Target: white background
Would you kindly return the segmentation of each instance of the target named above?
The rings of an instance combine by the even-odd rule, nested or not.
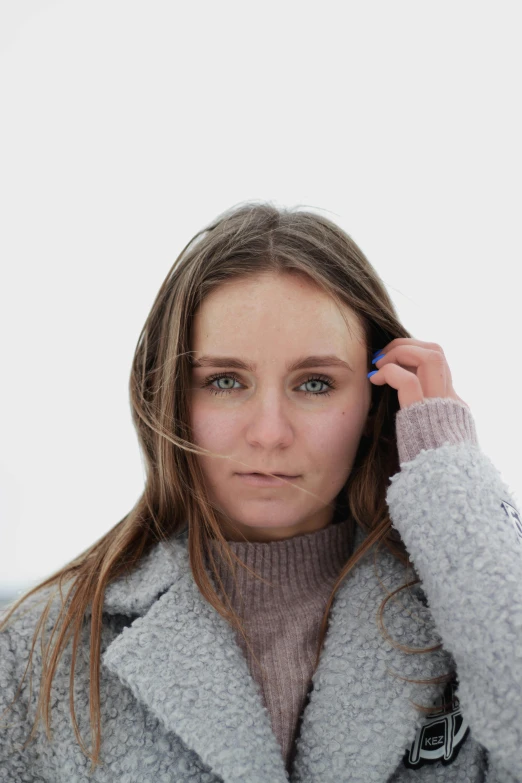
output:
[[[228,207],[249,199],[269,200],[278,205],[312,207],[338,222],[359,245],[384,280],[404,324],[415,338],[442,344],[451,367],[455,389],[473,411],[481,448],[493,461],[521,508],[521,400],[520,342],[522,127],[520,109],[522,60],[517,2],[298,2],[177,2],[3,0],[0,6],[0,328],[2,333],[0,423],[0,588],[11,595],[51,574],[103,535],[130,510],[143,489],[144,471],[130,413],[127,382],[138,336],[159,287],[179,252],[195,232]]]

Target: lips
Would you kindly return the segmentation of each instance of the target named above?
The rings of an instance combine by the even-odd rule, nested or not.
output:
[[[288,478],[294,478],[298,477],[297,475],[293,475],[278,473],[276,473],[272,474],[279,477]],[[241,473],[241,475],[259,475],[268,476],[271,474],[265,473],[255,472],[252,472],[248,473]]]

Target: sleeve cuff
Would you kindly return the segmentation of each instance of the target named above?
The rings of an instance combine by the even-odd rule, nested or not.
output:
[[[479,446],[478,439],[474,420],[470,410],[464,402],[450,398],[427,398],[398,411],[396,415],[396,434],[399,458],[399,463],[408,462],[414,459],[422,450],[435,449],[447,443],[456,444],[467,442]]]

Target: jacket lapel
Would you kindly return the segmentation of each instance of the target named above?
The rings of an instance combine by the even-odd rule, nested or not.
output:
[[[140,616],[109,645],[102,657],[103,665],[129,687],[136,698],[161,720],[167,730],[176,733],[188,747],[197,753],[205,765],[224,781],[251,781],[257,783],[284,783],[288,780],[281,751],[271,727],[270,716],[263,704],[257,685],[249,673],[247,662],[228,623],[202,598],[189,570],[186,536],[179,539],[176,547],[171,550],[160,544],[142,569],[139,579],[128,578],[126,591],[121,583],[106,592],[105,610],[116,607],[119,612],[125,611],[127,590],[133,591],[133,609],[143,611],[150,607],[144,616]],[[157,589],[163,590],[170,580],[171,586],[155,601]],[[159,571],[150,568],[156,559]],[[146,585],[141,597],[139,582]]]
[[[133,695],[199,756],[205,765],[227,783],[246,780],[258,783],[281,783],[288,780],[280,748],[271,727],[270,717],[231,627],[201,596],[189,569],[186,531],[168,544],[159,543],[132,574],[113,583],[106,590],[104,611],[139,615],[110,645],[102,656],[102,664],[132,690]],[[341,779],[356,783],[387,780],[397,767],[424,719],[409,700],[428,705],[443,693],[445,683],[429,687],[399,680],[387,670],[412,679],[427,679],[447,672],[452,662],[445,650],[411,656],[393,647],[380,633],[376,613],[385,595],[378,579],[391,591],[413,577],[382,547],[375,566],[373,550],[358,564],[338,590],[330,615],[329,627],[308,703],[304,710],[292,774],[293,783],[338,783]],[[429,610],[421,603],[419,587],[404,590],[388,602],[383,621],[393,640],[418,649],[440,643]],[[364,534],[357,528],[356,547],[364,540]]]

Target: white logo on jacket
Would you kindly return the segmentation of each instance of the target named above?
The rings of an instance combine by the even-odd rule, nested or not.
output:
[[[452,763],[456,758],[464,741],[468,735],[470,730],[469,724],[462,715],[458,698],[454,695],[457,687],[456,682],[450,682],[438,702],[442,708],[436,713],[431,715],[425,724],[418,729],[416,736],[411,746],[406,752],[403,760],[406,767],[415,769],[425,765],[440,762],[444,765]],[[450,711],[442,709],[443,702],[450,703]]]

